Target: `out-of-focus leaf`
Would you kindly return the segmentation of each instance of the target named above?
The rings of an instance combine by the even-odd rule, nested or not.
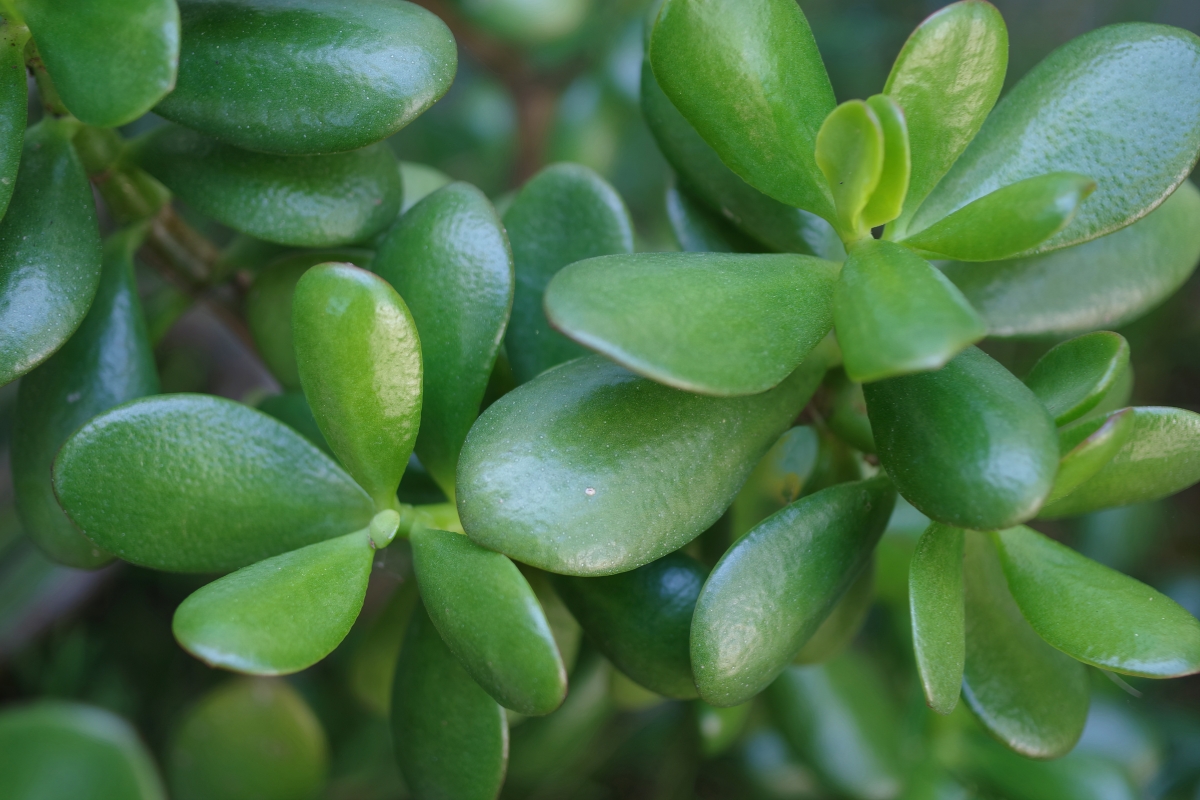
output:
[[[912,558],[909,575],[909,602],[916,660],[928,705],[940,714],[949,714],[958,704],[962,682],[965,649],[963,583],[963,530],[934,523],[922,534]]]

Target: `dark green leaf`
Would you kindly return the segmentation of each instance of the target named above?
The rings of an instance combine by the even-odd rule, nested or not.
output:
[[[815,145],[815,161],[828,182],[834,203],[837,227],[844,241],[859,240],[870,237],[870,226],[865,224],[862,213],[879,184],[884,162],[884,133],[878,117],[865,101],[851,100],[838,106],[826,118],[818,132]]]
[[[1115,333],[1103,331],[1080,336],[1055,346],[1036,363],[1024,381],[1052,415],[1060,426],[1077,419],[1093,409],[1114,385],[1117,379],[1129,366],[1129,347],[1124,337]]]
[[[875,568],[874,559],[871,559],[854,582],[845,592],[821,624],[797,654],[793,663],[804,664],[825,662],[838,655],[847,648],[861,628],[870,609],[874,595],[874,578]]]
[[[672,232],[682,252],[755,253],[763,251],[763,247],[740,230],[731,222],[710,209],[674,182],[666,189],[665,205]]]
[[[896,101],[887,95],[879,94],[868,98],[867,103],[878,119],[883,136],[884,150],[883,166],[878,185],[863,212],[863,220],[868,230],[891,221],[900,215],[909,187],[912,163],[909,138],[904,111]]]
[[[1095,418],[1083,420],[1060,431],[1059,436],[1061,457],[1053,488],[1046,502],[1047,507],[1068,495],[1107,465],[1126,443],[1136,428],[1134,408],[1126,408],[1117,413],[1102,415]]]
[[[939,714],[948,714],[957,706],[962,682],[965,652],[963,574],[963,530],[933,522],[919,540],[910,565],[909,582],[909,602],[916,660],[928,705]]]
[[[4,215],[12,196],[18,175],[27,119],[27,74],[24,61],[24,51],[29,32],[8,21],[0,23],[0,218]]]

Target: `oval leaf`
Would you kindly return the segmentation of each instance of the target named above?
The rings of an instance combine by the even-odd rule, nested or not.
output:
[[[1102,331],[1080,336],[1055,346],[1036,363],[1024,381],[1048,410],[1060,426],[1079,418],[1096,407],[1114,385],[1119,377],[1129,366],[1129,345],[1121,334]]]
[[[383,279],[349,264],[323,264],[308,270],[297,284],[293,299],[293,328],[300,379],[318,425],[335,454],[381,509],[395,506],[395,494],[417,437],[422,407],[422,368],[421,345],[413,319],[400,296]]]
[[[886,477],[834,486],[796,502],[765,520],[735,543],[712,571],[697,602],[691,637],[692,664],[701,698],[716,706],[730,706],[745,702],[772,682],[804,646],[865,567],[890,517],[895,495]]]
[[[1009,527],[1035,515],[1049,493],[1058,464],[1058,444],[1053,422],[1031,391],[995,361],[977,348],[969,348],[936,372],[919,373],[865,385],[864,390],[879,457],[901,495],[928,517],[951,526],[978,530],[994,530]]]
[[[756,462],[804,405],[816,386],[825,364],[803,365],[776,389],[743,398],[709,398],[677,391],[636,376],[598,356],[575,360],[504,396],[482,415],[467,438],[458,469],[458,508],[465,529],[476,542],[543,569],[563,574],[598,575],[628,571],[677,550],[709,527],[727,507]]]
[[[785,379],[827,334],[832,324],[832,301],[838,265],[811,256],[659,253],[594,258],[570,265],[553,278],[545,293],[545,310],[550,323],[565,334],[631,370],[666,385],[703,395],[730,396],[761,393]]]
[[[1129,439],[1136,427],[1134,409],[1126,408],[1117,413],[1083,421],[1060,431],[1060,451],[1062,455],[1052,491],[1047,500],[1047,506],[1068,495],[1100,471],[1116,455]]]
[[[851,100],[838,106],[826,118],[818,132],[815,145],[815,161],[828,182],[834,203],[837,226],[844,241],[870,237],[870,227],[864,224],[862,213],[879,183],[883,168],[884,156],[884,133],[878,117],[865,101]]]
[[[247,149],[284,154],[311,154],[353,150],[388,137],[412,121],[445,93],[456,74],[457,54],[453,36],[437,16],[413,4],[386,0],[303,0],[281,4],[260,0],[179,0],[183,32],[177,86],[154,111],[169,119]]]
[[[957,705],[961,690],[965,653],[963,582],[963,530],[933,522],[918,541],[909,569],[909,603],[916,660],[928,705],[939,714],[949,714]]]
[[[93,542],[129,562],[162,570],[196,572],[226,571],[364,526],[371,520],[371,499],[334,462],[292,429],[264,414],[231,401],[203,395],[175,394],[135,401],[96,417],[68,440],[54,461],[54,490],[69,516]]]
[[[887,223],[899,216],[909,187],[911,168],[911,151],[905,115],[899,104],[888,95],[880,94],[869,97],[866,102],[879,121],[884,143],[884,160],[879,182],[863,212],[863,222],[868,229]]]
[[[11,199],[17,180],[26,127],[28,102],[27,77],[24,60],[25,44],[28,38],[28,31],[5,20],[0,25],[0,218],[4,215]]]

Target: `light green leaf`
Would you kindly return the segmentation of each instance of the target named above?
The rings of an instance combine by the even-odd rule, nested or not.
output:
[[[1053,488],[1046,502],[1047,507],[1066,496],[1099,472],[1124,446],[1136,428],[1134,409],[1127,408],[1115,413],[1081,421],[1061,430],[1059,434],[1061,457]]]
[[[884,148],[884,162],[878,185],[863,212],[863,221],[868,229],[890,222],[900,215],[910,182],[912,164],[909,137],[904,111],[894,99],[883,93],[868,98],[867,103],[878,119],[883,136]]]
[[[927,704],[939,714],[949,714],[957,706],[962,683],[965,653],[965,633],[963,589],[963,531],[935,522],[922,534],[912,558],[909,574],[909,605],[912,624],[914,650]]]
[[[1036,363],[1024,381],[1053,416],[1056,424],[1060,426],[1079,418],[1095,408],[1114,385],[1119,377],[1129,366],[1129,345],[1120,334],[1103,331],[1080,336],[1059,344],[1050,350]]]
[[[453,182],[452,178],[439,170],[424,164],[400,160],[399,165],[403,187],[403,198],[400,213],[404,214],[418,202],[430,194]]]
[[[836,212],[836,226],[845,242],[870,238],[870,226],[863,221],[863,211],[879,184],[884,164],[884,132],[876,114],[865,101],[851,100],[838,106],[826,118],[818,132],[815,144],[815,161],[828,182]]]

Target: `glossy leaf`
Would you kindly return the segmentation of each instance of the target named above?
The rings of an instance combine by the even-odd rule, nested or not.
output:
[[[833,92],[809,25],[797,5],[789,0],[666,0],[650,37],[649,54],[655,77],[670,100],[732,170],[757,189],[781,202],[833,219],[832,197],[814,160],[814,151],[818,130],[835,105]]]
[[[1039,517],[1049,519],[1088,513],[1105,508],[1147,502],[1171,495],[1200,481],[1200,415],[1180,409],[1161,407],[1139,407],[1133,409],[1133,427],[1125,443],[1097,473],[1064,498],[1045,507]]]
[[[965,652],[965,636],[963,578],[963,531],[934,522],[921,536],[911,561],[909,576],[909,606],[912,623],[914,650],[927,704],[939,714],[949,714],[957,705],[961,690]]]
[[[7,708],[0,716],[0,796],[17,799],[70,797],[76,800],[165,800],[166,794],[149,752],[134,730],[125,720],[106,710],[75,703],[43,701],[37,703]]]
[[[422,200],[394,226],[380,245],[372,269],[395,287],[410,309],[421,338],[424,395],[422,422],[416,445],[417,456],[450,499],[454,497],[454,473],[459,451],[470,427],[477,416],[498,353],[512,303],[514,281],[512,257],[503,227],[493,207],[479,190],[465,183],[455,183]]]
[[[73,116],[90,125],[109,128],[124,125],[145,114],[174,87],[180,52],[180,12],[174,0],[117,0],[100,4],[82,4],[65,13],[60,5],[49,0],[16,0],[13,4],[34,35],[38,52],[62,101]],[[120,50],[114,49],[114,42],[120,42]]]
[[[412,795],[420,800],[494,800],[503,784],[508,747],[508,731],[503,708],[473,681],[443,641],[419,604],[409,624],[395,675],[391,724],[397,763]]]
[[[27,76],[24,60],[24,51],[28,36],[28,31],[6,20],[0,24],[0,218],[4,215],[13,194],[18,175],[26,128],[28,103]]]
[[[957,527],[980,530],[1007,528],[1036,514],[1051,488],[1058,462],[1058,444],[1053,422],[1031,391],[994,360],[976,348],[969,348],[936,372],[919,373],[866,385],[864,391],[880,460],[903,497],[929,518]]]
[[[345,637],[361,610],[375,550],[366,531],[357,531],[266,559],[213,581],[190,595],[176,610],[171,630],[182,646],[207,664],[249,674],[276,675],[293,673],[311,666],[332,652]]]
[[[794,663],[805,664],[825,662],[838,655],[848,647],[861,628],[871,607],[874,596],[874,579],[875,567],[873,558],[838,601],[825,619],[793,659]]]
[[[772,682],[803,647],[866,566],[890,516],[895,495],[886,477],[837,485],[797,501],[764,521],[736,542],[713,569],[697,601],[691,636],[692,664],[701,698],[714,705],[729,706],[745,702]]]
[[[88,315],[74,336],[53,356],[22,379],[18,395],[11,457],[15,502],[25,531],[54,561],[78,568],[96,568],[112,558],[85,538],[63,512],[52,488],[51,469],[55,456],[68,436],[97,414],[131,399],[158,392],[159,382],[134,279],[132,252],[141,242],[143,231],[129,230],[114,235],[105,243],[101,283]]]
[[[914,216],[911,230],[920,230],[977,199],[1018,181],[1052,172],[1069,171],[1092,177],[1098,188],[1068,226],[1035,249],[1041,253],[1091,240],[1130,224],[1156,208],[1188,176],[1200,150],[1200,39],[1188,31],[1163,25],[1130,23],[1097,29],[1065,43],[1023,77],[994,110],[973,141]]]
[[[950,263],[942,268],[984,318],[991,336],[1016,336],[1075,333],[1101,328],[1115,328],[1142,315],[1176,291],[1192,273],[1200,259],[1200,227],[1193,223],[1200,218],[1200,192],[1187,180],[1162,206],[1128,227],[1098,239],[1062,251],[992,263]]]
[[[602,255],[633,252],[633,226],[623,202],[614,189],[589,168],[573,164],[557,164],[542,170],[523,187],[502,217],[512,248],[516,282],[513,298],[511,319],[504,339],[516,383],[524,383],[550,367],[587,353],[586,349],[551,329],[543,311],[543,293],[556,272],[574,262]]]
[[[93,198],[84,170],[70,143],[78,125],[67,121],[48,118],[27,130],[11,202],[0,224],[0,385],[6,384],[43,362],[66,342],[83,320],[97,290],[101,269],[101,244]],[[0,47],[15,46],[10,42],[0,42]]]
[[[416,441],[422,406],[422,367],[421,344],[413,318],[395,290],[379,277],[349,264],[323,264],[308,270],[297,284],[293,300],[293,328],[300,379],[319,426],[334,453],[380,509],[395,506],[395,493]]]
[[[998,189],[967,204],[940,220],[902,240],[907,246],[941,256],[966,261],[990,261],[1008,258],[1029,252],[1068,225],[1097,187],[1090,177],[1071,172],[1054,172],[1025,179]]]
[[[367,525],[373,510],[368,496],[334,462],[292,429],[264,414],[228,400],[202,395],[175,394],[144,399],[120,406],[95,418],[69,439],[55,459],[54,489],[67,514],[94,543],[127,561],[161,570],[196,572],[227,571]]]
[[[1114,385],[1121,373],[1129,367],[1129,345],[1120,334],[1103,331],[1077,337],[1062,343],[1049,350],[1034,366],[1024,381],[1052,415],[1060,426],[1079,418],[1096,407]]]
[[[803,365],[777,388],[761,394],[739,398],[709,398],[681,392],[636,376],[598,356],[573,361],[502,397],[482,415],[468,436],[458,467],[458,510],[468,535],[480,544],[537,567],[562,574],[599,575],[628,571],[677,550],[709,527],[726,508],[757,461],[799,411],[815,389],[825,363]]]
[[[838,106],[826,118],[818,132],[815,145],[815,161],[826,179],[833,198],[838,229],[845,241],[870,237],[870,228],[864,224],[862,213],[879,183],[884,161],[884,134],[878,118],[866,101],[852,100]]]
[[[168,756],[170,782],[175,800],[308,800],[316,797],[324,785],[329,759],[325,733],[309,705],[285,680],[261,679],[234,679],[207,693],[188,711],[172,741]]]
[[[545,311],[552,325],[567,335],[637,373],[678,389],[714,396],[732,396],[761,393],[783,381],[830,331],[837,264],[808,256],[658,253],[594,258],[568,266],[556,275],[545,291]]]
[[[415,569],[425,608],[446,645],[476,682],[502,705],[523,714],[548,714],[561,704],[566,693],[566,671],[545,616],[528,582],[505,555],[481,548],[461,534],[419,528],[411,533]]]
[[[438,17],[412,3],[383,0],[304,0],[282,4],[261,0],[180,0],[182,44],[176,89],[154,110],[160,115],[243,148],[283,154],[310,154],[353,150],[388,137],[412,121],[445,93],[454,77],[458,58],[453,37]]]
[[[1177,677],[1200,672],[1200,621],[1167,596],[1134,579],[1094,561],[1022,525],[993,535],[1012,595],[1031,626],[1047,642],[1082,662],[1120,673],[1158,678]]]
[[[993,5],[982,0],[965,0],[948,5],[930,16],[911,34],[894,63],[883,92],[903,107],[910,141],[912,164],[911,179],[902,214],[889,233],[903,235],[912,216],[978,132],[998,98],[1004,82],[1008,56],[1008,34],[1002,15]]]
[[[1126,408],[1117,413],[1081,421],[1060,431],[1059,437],[1061,457],[1053,488],[1047,499],[1048,506],[1068,495],[1099,472],[1125,446],[1136,427],[1134,409]]]
[[[913,372],[939,368],[966,347],[987,334],[983,321],[953,284],[924,260],[905,248],[891,242],[867,239],[852,247],[834,294],[833,316],[848,378],[863,383]]]
[[[978,719],[993,736],[1013,750],[1027,757],[1047,759],[1062,756],[1073,748],[1084,728],[1090,697],[1085,667],[1045,643],[1026,621],[1008,589],[996,549],[986,536],[967,532],[964,544],[964,571],[966,652],[962,695]]]
[[[740,230],[731,222],[709,208],[676,183],[672,183],[666,190],[665,205],[672,232],[681,250],[685,252],[746,253],[763,252],[763,247]]]
[[[900,215],[909,187],[912,166],[909,137],[904,111],[896,101],[886,94],[871,96],[866,102],[879,121],[884,143],[884,160],[879,182],[863,212],[863,222],[868,229],[887,223]]]
[[[634,570],[616,575],[592,578],[564,577],[557,579],[555,585],[564,602],[597,647],[619,669],[640,685],[668,697],[684,699],[697,697],[689,655],[689,634],[696,601],[707,574],[705,567],[693,558],[677,551]]]

